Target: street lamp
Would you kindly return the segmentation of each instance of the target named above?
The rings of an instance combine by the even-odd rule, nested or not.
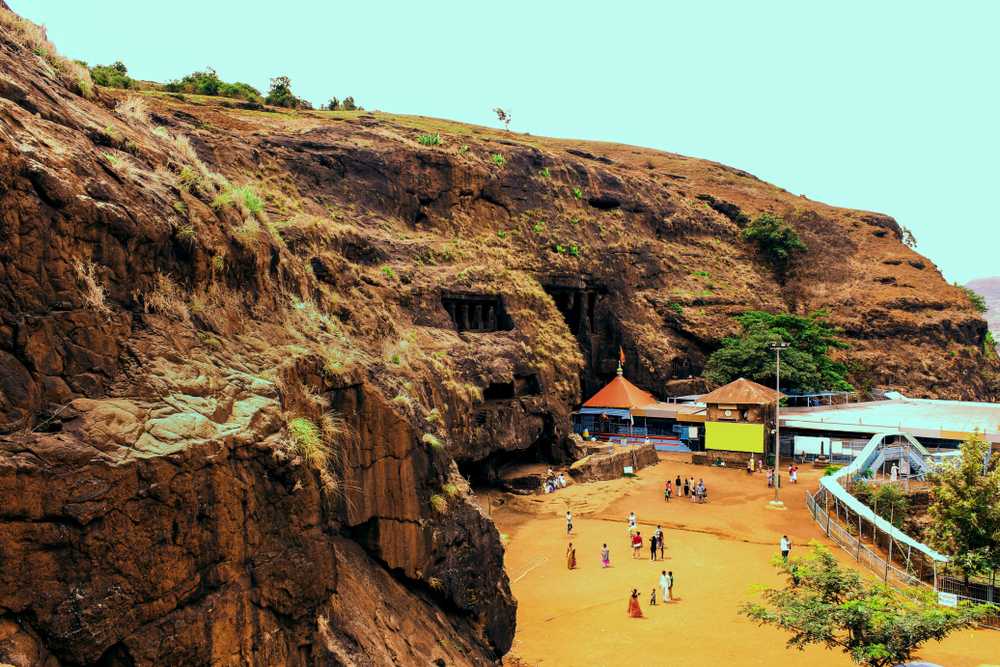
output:
[[[769,348],[775,352],[776,356],[776,388],[775,425],[775,464],[774,487],[775,492],[774,499],[768,503],[770,509],[786,509],[784,503],[779,499],[780,483],[780,398],[780,352],[790,347],[790,344],[779,340],[769,344]]]

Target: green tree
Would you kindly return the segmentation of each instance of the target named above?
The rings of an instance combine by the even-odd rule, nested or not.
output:
[[[1000,567],[1000,457],[990,456],[990,444],[977,434],[962,443],[958,460],[942,464],[929,477],[932,484],[930,505],[928,511],[931,522],[928,531],[929,542],[936,548],[950,556],[967,581],[970,576]]]
[[[356,105],[353,96],[346,96],[341,104],[341,108],[346,111],[354,111],[360,109]]]
[[[95,84],[107,87],[121,88],[128,89],[134,87],[135,83],[133,79],[129,77],[126,65],[121,61],[117,61],[110,65],[96,65],[90,69],[91,77]]]
[[[855,663],[872,667],[890,667],[910,660],[921,645],[930,640],[941,640],[955,630],[970,627],[991,610],[989,605],[970,605],[963,602],[956,609],[937,605],[933,592],[928,589],[899,589],[877,582],[866,581],[854,570],[841,568],[828,549],[813,543],[810,555],[785,562],[777,556],[774,563],[788,578],[784,588],[764,588],[761,594],[764,603],[747,603],[741,607],[741,613],[762,625],[772,625],[791,633],[787,646],[801,650],[810,645],[820,645],[847,653]]]
[[[711,354],[706,363],[704,375],[713,385],[721,385],[740,377],[745,377],[772,386],[775,379],[775,355],[768,345],[780,339],[792,345],[782,353],[781,362],[782,387],[802,391],[835,390],[851,391],[853,387],[846,381],[847,367],[829,357],[830,349],[844,349],[849,346],[837,337],[838,330],[827,322],[827,311],[816,311],[805,317],[787,313],[776,314],[760,311],[750,311],[737,317],[742,330],[741,336],[725,338],[720,349]]]
[[[806,245],[802,242],[794,228],[780,217],[770,213],[763,213],[747,225],[742,231],[742,235],[745,240],[755,242],[767,258],[777,274],[783,279],[796,255],[807,250]]]
[[[874,489],[869,504],[877,514],[898,528],[902,528],[909,511],[909,498],[905,492],[899,484],[888,483],[879,485]]]
[[[271,105],[296,109],[311,108],[311,105],[306,101],[299,98],[294,95],[291,89],[291,82],[288,76],[279,76],[271,79],[269,92],[265,99],[266,103]],[[345,109],[347,100],[343,103]]]
[[[341,104],[337,97],[331,97],[326,107],[327,110],[334,111],[341,109]]]

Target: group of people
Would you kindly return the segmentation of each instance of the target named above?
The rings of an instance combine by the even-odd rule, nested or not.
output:
[[[767,469],[767,483],[769,488],[775,487],[776,482],[780,487],[780,479],[776,479],[775,470],[772,466]],[[788,477],[791,483],[797,484],[798,467],[794,462],[788,466]],[[748,463],[748,471],[752,473],[752,469]]]
[[[638,529],[634,511],[629,516],[629,524],[627,530],[628,536],[628,540],[633,552],[633,558],[640,558],[644,541],[640,531]],[[658,524],[649,542],[650,556],[650,560],[656,560],[658,551],[660,560],[664,560],[664,552],[665,546],[664,537],[664,533],[661,526]]]
[[[665,603],[673,602],[673,596],[674,576],[672,571],[662,570],[658,581],[658,585],[651,590],[649,602],[650,606],[657,606],[657,588],[660,588],[660,599]],[[642,618],[643,614],[639,602],[639,593],[637,589],[633,589],[630,596],[628,610],[628,616],[635,618]]]
[[[693,477],[686,478],[682,484],[681,480],[681,476],[677,474],[677,478],[672,482],[668,479],[663,486],[663,500],[669,502],[671,497],[676,493],[678,497],[683,496],[689,497],[693,503],[702,503],[708,500],[708,490],[705,486],[705,479],[699,479],[696,485]]]
[[[707,499],[707,489],[702,478],[696,484],[693,477],[687,478],[682,481],[679,474],[674,481],[666,480],[664,487],[664,500],[668,502],[675,493],[679,497],[688,496],[692,502],[705,502]]]
[[[555,474],[550,467],[547,472],[545,480],[543,484],[543,489],[546,494],[555,492],[558,488],[564,488],[567,486],[567,482],[562,472]]]

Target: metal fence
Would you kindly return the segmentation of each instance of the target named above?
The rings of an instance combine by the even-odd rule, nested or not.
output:
[[[857,536],[840,524],[839,520],[834,520],[823,505],[825,498],[825,490],[821,490],[814,496],[806,490],[806,502],[810,512],[814,519],[827,536],[839,545],[850,555],[888,582],[898,583],[911,586],[926,585],[920,578],[917,569],[909,567],[913,564],[912,556],[908,554],[906,569],[901,569],[894,563],[882,556],[880,552],[867,546],[860,537],[863,530],[860,525]]]
[[[959,599],[979,604],[1000,602],[1000,588],[993,585],[976,582],[965,583],[952,577],[931,575],[933,583],[923,580],[927,573],[926,564],[913,558],[913,554],[908,549],[902,568],[882,553],[880,549],[864,544],[861,536],[871,534],[875,543],[882,541],[895,545],[891,537],[870,524],[866,526],[859,522],[857,534],[841,525],[839,514],[835,519],[827,509],[826,489],[820,489],[815,496],[806,489],[805,493],[807,507],[821,530],[847,553],[887,582],[895,585],[922,586],[930,588],[937,592],[952,593]],[[986,616],[982,622],[984,626],[1000,630],[1000,611]]]

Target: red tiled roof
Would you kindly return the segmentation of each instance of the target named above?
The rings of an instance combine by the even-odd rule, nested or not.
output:
[[[639,406],[651,405],[657,402],[653,395],[637,387],[620,375],[618,375],[582,405],[585,407],[629,409]]]

